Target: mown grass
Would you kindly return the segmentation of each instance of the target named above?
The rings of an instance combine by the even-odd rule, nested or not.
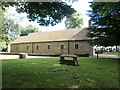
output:
[[[34,58],[30,59],[23,59],[25,60],[19,59],[9,59],[2,60],[2,71],[3,71],[2,75],[3,81],[2,80],[3,86],[3,88],[118,88],[118,59],[105,59],[87,58],[78,58],[80,66],[71,66],[59,64],[59,58]]]
[[[101,54],[105,54],[116,55],[120,55],[120,52],[104,52]]]

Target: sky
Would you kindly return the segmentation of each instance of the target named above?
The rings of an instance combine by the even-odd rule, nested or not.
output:
[[[10,10],[8,12],[12,14],[14,14],[19,17],[24,17],[24,19],[18,23],[20,24],[20,25],[24,27],[28,25],[31,25],[36,26],[40,29],[39,30],[43,32],[57,30],[64,30],[65,28],[65,24],[64,23],[65,19],[62,20],[62,22],[54,26],[44,27],[45,26],[40,26],[38,23],[34,22],[29,22],[27,18],[27,14],[26,13],[18,14],[15,10],[15,8],[11,7],[10,6]],[[76,9],[75,10],[81,13],[82,14],[83,22],[83,27],[82,28],[88,27],[88,20],[91,18],[86,14],[88,13],[87,10],[90,10],[89,3],[87,3],[93,0],[78,0],[78,2],[70,3],[68,4],[72,4],[72,7]]]

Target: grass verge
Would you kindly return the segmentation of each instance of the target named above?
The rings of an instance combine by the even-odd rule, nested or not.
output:
[[[104,52],[101,54],[105,54],[114,55],[120,55],[120,52]]]

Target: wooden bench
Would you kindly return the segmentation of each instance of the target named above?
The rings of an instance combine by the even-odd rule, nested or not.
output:
[[[60,56],[60,61],[59,59],[60,63],[61,64],[74,65],[75,66],[80,65],[78,63],[77,56],[75,55],[64,55],[64,54]],[[68,60],[64,58],[67,57],[74,58],[72,60]]]

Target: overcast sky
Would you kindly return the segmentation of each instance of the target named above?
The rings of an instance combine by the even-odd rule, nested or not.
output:
[[[10,8],[9,13],[14,14],[17,16],[21,16],[25,18],[24,19],[22,22],[19,23],[23,26],[26,26],[31,24],[39,27],[39,30],[44,32],[45,31],[61,30],[63,30],[65,29],[65,24],[64,23],[65,19],[62,20],[62,22],[54,26],[45,27],[41,26],[38,25],[40,24],[33,22],[29,22],[27,18],[27,14],[26,13],[22,14],[18,14],[15,10],[15,8]],[[88,27],[88,20],[91,18],[87,16],[89,15],[85,15],[88,13],[87,10],[90,10],[89,3],[87,3],[93,0],[78,0],[78,2],[76,2],[72,3],[73,8],[75,8],[75,10],[76,10],[82,14],[83,20],[83,27],[82,28]]]

